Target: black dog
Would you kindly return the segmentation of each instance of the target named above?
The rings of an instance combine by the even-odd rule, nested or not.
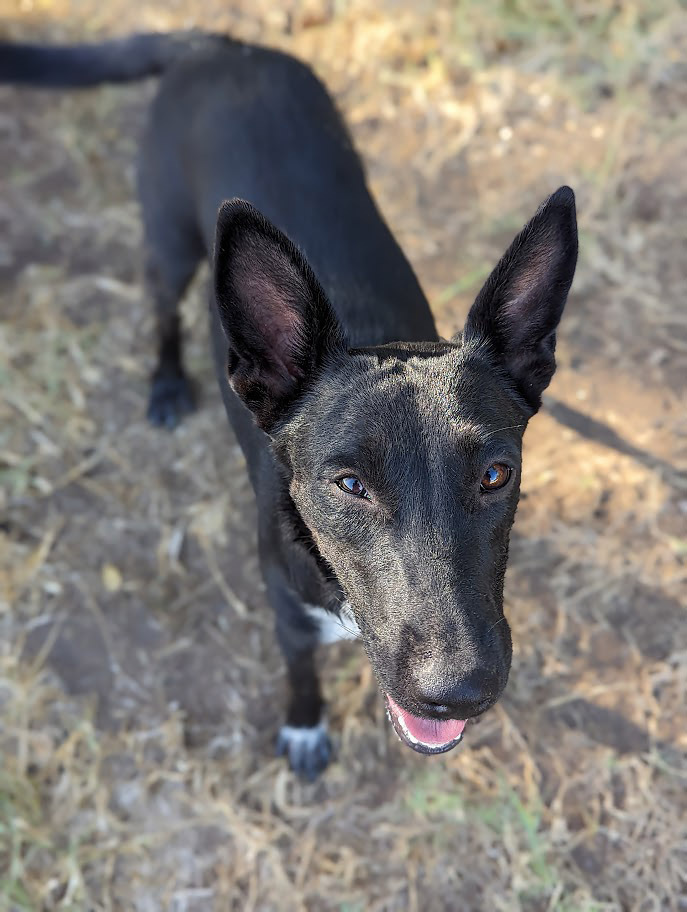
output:
[[[359,635],[384,693],[393,727],[404,742],[424,754],[448,750],[460,741],[466,722],[494,704],[507,684],[512,642],[501,604],[509,536],[519,496],[522,434],[554,372],[555,333],[572,280],[578,251],[573,191],[564,186],[551,196],[518,235],[478,295],[462,332],[449,341],[439,340],[426,298],[368,191],[361,162],[327,92],[307,66],[284,54],[212,36],[145,36],[83,48],[0,47],[0,80],[57,86],[124,80],[164,70],[142,145],[139,186],[145,229],[147,282],[159,316],[160,358],[152,383],[149,417],[154,424],[173,426],[193,402],[182,364],[177,304],[202,257],[213,258],[212,341],[223,400],[246,457],[258,504],[260,559],[291,684],[291,699],[278,746],[299,774],[313,778],[326,766],[331,752],[313,654],[318,642]]]

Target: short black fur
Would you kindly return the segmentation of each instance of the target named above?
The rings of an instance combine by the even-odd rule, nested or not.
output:
[[[184,371],[177,304],[202,257],[212,262],[211,339],[223,400],[246,459],[258,506],[258,543],[262,569],[292,692],[278,746],[299,774],[312,779],[325,767],[331,753],[314,656],[327,617],[347,633],[355,622],[381,688],[407,713],[433,720],[470,719],[494,704],[507,684],[512,642],[503,611],[503,586],[510,532],[519,495],[522,434],[554,372],[555,333],[573,277],[577,252],[574,196],[567,187],[554,192],[520,233],[486,282],[469,313],[464,332],[449,342],[439,341],[428,303],[410,266],[376,207],[344,124],[322,84],[304,64],[278,52],[205,36],[200,43],[136,36],[123,42],[76,49],[13,48],[0,65],[0,80],[81,86],[164,71],[141,147],[139,183],[146,243],[146,282],[158,315],[159,362],[151,385],[150,421],[170,427],[193,405],[190,384]],[[486,494],[480,482],[494,463],[511,469],[503,488]],[[339,482],[354,475],[367,496],[353,497]]]

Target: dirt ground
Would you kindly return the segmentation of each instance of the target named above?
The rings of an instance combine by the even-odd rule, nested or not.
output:
[[[439,758],[417,757],[396,741],[360,646],[332,646],[324,672],[338,759],[318,784],[300,785],[272,754],[283,707],[284,675],[256,566],[253,502],[239,450],[224,419],[206,344],[204,276],[185,303],[189,366],[202,391],[201,409],[171,435],[151,429],[143,418],[153,359],[152,316],[140,282],[141,230],[133,183],[136,145],[155,82],[76,93],[0,89],[0,275],[2,286],[0,350],[0,910],[77,910],[202,912],[220,910],[573,912],[687,910],[687,170],[687,12],[678,0],[548,3],[538,0],[391,3],[370,0],[134,3],[130,0],[0,0],[0,35],[55,41],[200,26],[282,47],[309,61],[330,87],[350,124],[381,207],[416,268],[445,335],[459,327],[480,284],[519,226],[557,185],[570,182],[578,194],[581,262],[560,333],[559,367],[544,409],[527,430],[523,498],[516,521],[505,596],[516,652],[506,696],[468,735],[461,749]]]

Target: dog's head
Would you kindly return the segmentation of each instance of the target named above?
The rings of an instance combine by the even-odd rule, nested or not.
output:
[[[519,496],[522,434],[554,372],[555,333],[573,277],[577,253],[574,195],[562,187],[543,204],[501,259],[470,310],[463,333],[448,342],[404,343],[352,349],[316,277],[292,243],[248,204],[232,200],[220,210],[215,257],[215,289],[218,312],[228,343],[229,383],[272,440],[275,457],[287,483],[291,499],[325,562],[332,568],[351,606],[398,735],[413,748],[429,754],[449,749],[460,740],[465,721],[493,705],[506,685],[511,659],[511,636],[503,611],[503,587],[509,536]]]

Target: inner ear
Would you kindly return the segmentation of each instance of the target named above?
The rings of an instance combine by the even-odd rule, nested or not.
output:
[[[265,244],[265,237],[249,230],[241,239],[241,243],[235,246],[228,270],[222,273],[224,280],[222,291],[218,296],[220,316],[231,343],[239,355],[261,361],[264,369],[273,372],[288,382],[288,378],[297,381],[303,379],[308,343],[307,322],[311,316],[308,305],[312,290],[298,263],[277,245]]]
[[[492,273],[478,295],[468,315],[463,336],[466,342],[473,340],[485,343],[514,382],[517,391],[530,409],[535,412],[541,404],[541,394],[550,381],[555,369],[555,334],[574,275],[578,246],[574,194],[570,188],[562,187],[544,202],[535,215],[517,236]]]
[[[228,344],[228,374],[233,390],[253,412],[259,425],[267,430],[304,388],[327,358],[345,349],[344,334],[323,290],[302,254],[290,240],[247,202],[233,200],[223,204],[219,212],[215,250],[214,284],[218,316]]]

